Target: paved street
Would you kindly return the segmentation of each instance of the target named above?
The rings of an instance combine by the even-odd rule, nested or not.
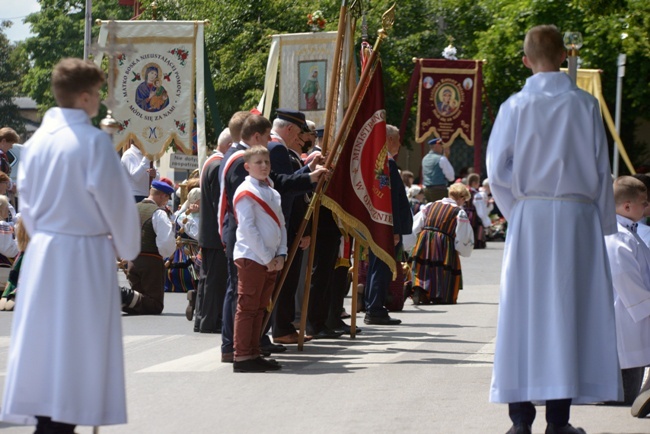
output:
[[[167,294],[164,314],[157,317],[123,317],[129,421],[127,425],[100,428],[101,433],[138,433],[149,434],[184,433],[424,433],[445,434],[468,433],[504,433],[510,426],[505,405],[489,404],[488,399],[498,303],[498,286],[503,243],[490,243],[487,250],[474,251],[472,258],[462,258],[465,288],[460,294],[458,306],[414,306],[408,300],[404,311],[392,315],[404,320],[401,326],[364,326],[362,314],[357,317],[363,331],[354,341],[347,338],[306,343],[304,352],[298,352],[295,347],[277,357],[284,367],[279,373],[233,374],[232,365],[219,363],[220,335],[193,334],[192,324],[184,318],[185,294]],[[573,407],[572,423],[585,429],[589,434],[604,433],[633,434],[650,433],[650,418],[642,420],[631,417],[627,407],[589,405]],[[12,313],[0,312],[0,385],[4,385]],[[0,432],[7,434],[31,433],[34,429],[0,424]],[[545,428],[543,407],[539,407],[534,433],[543,433]],[[78,427],[78,434],[91,434],[91,427]]]

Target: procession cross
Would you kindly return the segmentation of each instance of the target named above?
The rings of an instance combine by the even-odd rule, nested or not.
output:
[[[119,129],[119,124],[112,116],[112,111],[117,101],[114,96],[114,85],[116,65],[116,60],[119,56],[125,57],[137,51],[131,42],[125,45],[116,44],[115,29],[116,24],[113,20],[109,20],[106,24],[108,31],[107,41],[105,42],[104,46],[96,45],[93,50],[94,58],[101,54],[105,54],[109,58],[108,65],[107,98],[103,101],[108,110],[105,118],[100,123],[101,129],[111,135],[115,134]],[[102,26],[102,21],[97,19],[96,23]]]

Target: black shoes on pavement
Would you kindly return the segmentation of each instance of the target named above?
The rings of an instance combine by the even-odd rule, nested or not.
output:
[[[522,423],[522,424],[513,425],[507,432],[506,434],[532,434],[532,431],[531,426]]]
[[[587,434],[582,428],[576,428],[569,424],[563,427],[559,427],[549,422],[546,429],[545,434]]]
[[[364,321],[365,324],[374,325],[397,325],[401,324],[401,320],[392,318],[388,315],[382,316],[374,316],[367,313],[365,314]]]
[[[582,428],[576,428],[568,424],[563,427],[558,427],[550,422],[545,430],[545,434],[587,434]],[[522,423],[514,425],[505,433],[507,434],[532,434],[532,430],[531,426]]]
[[[242,361],[233,361],[233,372],[261,372],[276,371],[281,369],[281,367],[275,360],[269,359],[265,359],[261,357],[258,357],[254,359],[250,359]]]
[[[188,290],[187,295],[188,305],[186,308],[185,315],[186,313],[186,318],[188,321],[192,321],[194,314],[195,307],[196,301],[196,290]]]

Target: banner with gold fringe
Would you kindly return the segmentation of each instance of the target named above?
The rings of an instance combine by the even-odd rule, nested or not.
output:
[[[113,73],[114,82],[109,84],[113,90],[112,115],[120,124],[119,130],[113,137],[117,148],[125,148],[133,141],[150,160],[159,159],[173,142],[177,150],[187,154],[196,153],[197,146],[205,146],[204,81],[204,21],[104,21],[100,31],[99,46],[105,46],[108,40],[119,46],[132,46],[131,50],[118,54]]]
[[[350,234],[369,247],[377,257],[388,265],[393,273],[397,273],[394,255],[392,207],[388,163],[388,152],[386,146],[386,117],[381,62],[378,61],[371,75],[366,93],[362,100],[358,102],[358,111],[349,130],[346,141],[336,163],[336,167],[332,175],[327,188],[322,197],[322,204],[331,210],[342,222]]]

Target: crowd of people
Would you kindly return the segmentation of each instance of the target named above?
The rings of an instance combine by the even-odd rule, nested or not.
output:
[[[322,133],[297,110],[278,109],[273,122],[253,110],[235,113],[219,137],[217,147],[194,177],[182,185],[183,199],[175,213],[168,205],[178,191],[170,180],[162,178],[135,143],[118,159],[109,136],[89,124],[99,107],[99,89],[105,79],[98,66],[76,59],[64,59],[53,70],[52,86],[58,105],[46,113],[43,123],[26,148],[19,172],[20,215],[16,216],[6,196],[0,194],[0,283],[7,283],[0,306],[15,313],[1,419],[37,425],[37,433],[72,433],[76,424],[99,425],[126,422],[120,314],[160,314],[164,308],[165,279],[188,294],[186,316],[197,333],[221,333],[221,363],[232,363],[234,373],[278,371],[283,366],[271,356],[302,340],[336,339],[343,335],[363,332],[345,323],[344,299],[349,289],[350,242],[337,215],[320,206],[315,241],[299,230],[317,181],[329,175],[319,143]],[[487,155],[488,180],[473,172],[458,180],[440,138],[429,140],[430,152],[423,158],[421,185],[407,169],[400,173],[396,160],[401,142],[397,127],[386,125],[386,147],[393,211],[394,259],[411,265],[405,292],[415,303],[455,304],[463,284],[460,258],[486,246],[496,213],[509,221],[505,249],[491,401],[507,403],[512,426],[507,434],[529,434],[535,417],[535,402],[546,402],[547,434],[584,434],[569,423],[571,403],[625,401],[639,418],[650,414],[650,379],[642,384],[644,368],[650,363],[650,228],[645,225],[650,214],[650,176],[638,175],[611,179],[605,137],[596,101],[558,70],[565,57],[561,34],[553,25],[531,28],[524,42],[524,64],[534,72],[523,90],[504,103],[494,126]],[[387,307],[391,268],[368,250],[365,260],[366,278],[360,297],[366,325],[399,325]],[[0,168],[7,169],[3,155],[19,138],[14,130],[0,128]],[[304,331],[298,321],[305,273],[312,274]],[[269,321],[264,320],[281,269],[289,268]],[[548,161],[550,157],[576,163],[571,173],[558,164],[540,164],[535,171],[527,170],[528,161]],[[130,285],[117,291],[115,255],[123,267]],[[553,128],[559,111],[585,121]],[[316,242],[312,270],[306,270],[305,250]],[[285,262],[293,241],[300,247],[291,264]],[[7,173],[0,172],[0,184],[12,189]],[[184,282],[173,269],[189,272],[189,284]],[[25,181],[35,172],[43,175],[38,183]],[[52,165],[69,168],[62,173],[44,169]],[[72,250],[83,264],[67,261]],[[61,300],[76,299],[75,307]],[[38,345],[20,345],[26,339]]]

